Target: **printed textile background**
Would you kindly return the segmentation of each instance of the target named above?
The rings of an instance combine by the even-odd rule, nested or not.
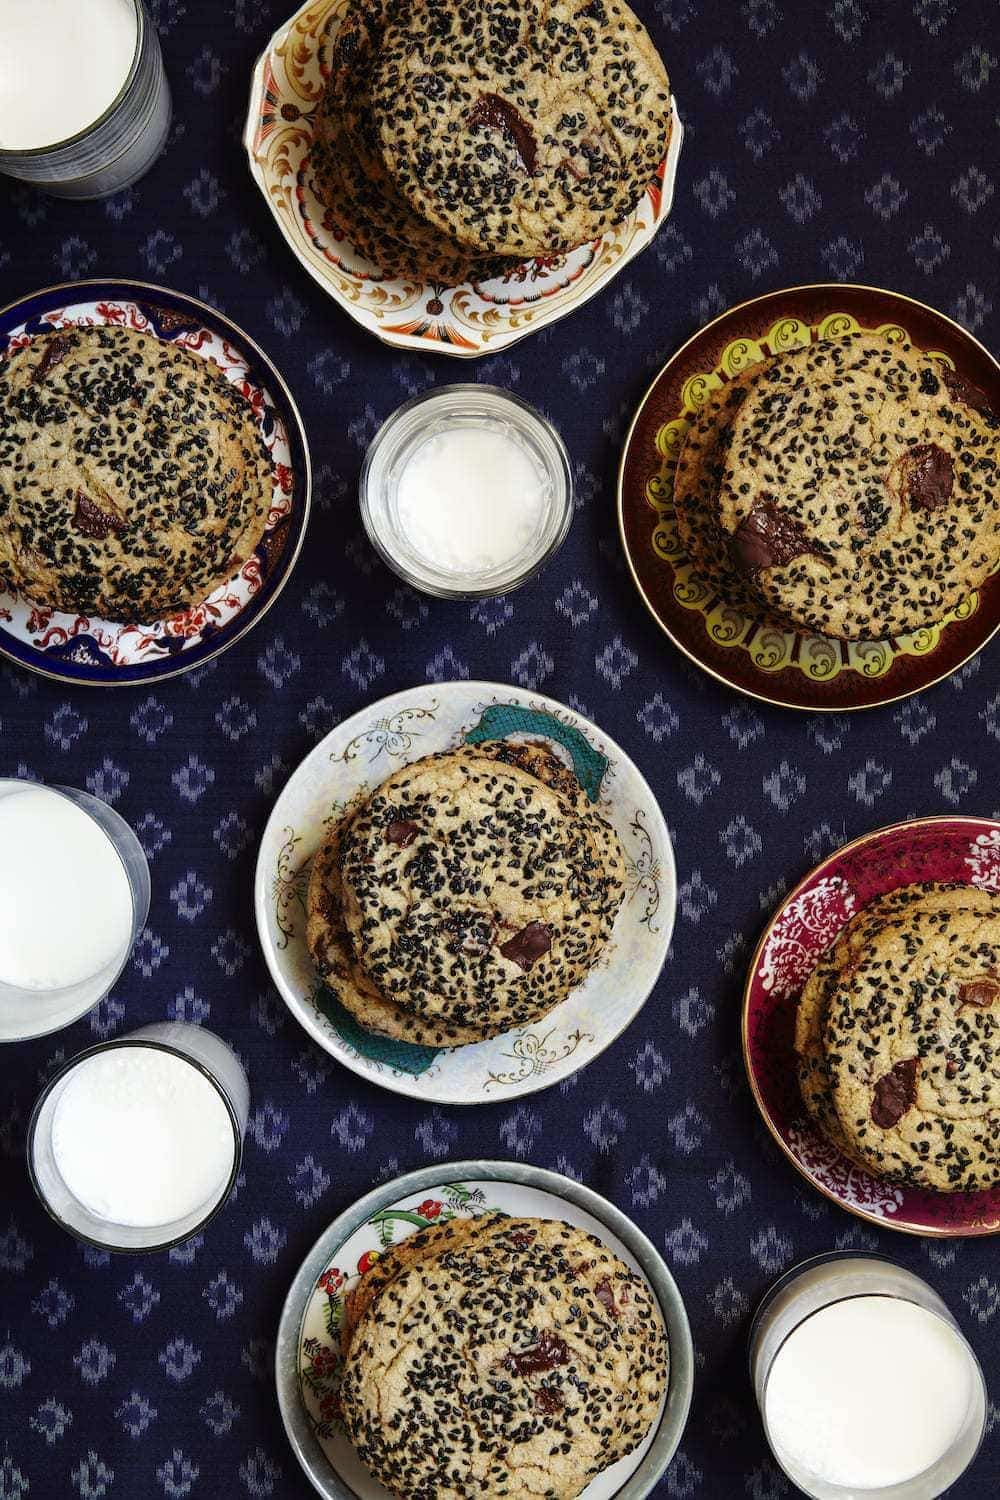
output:
[[[768,288],[834,278],[888,286],[930,302],[1000,347],[1000,33],[996,0],[783,0],[638,0],[670,70],[687,130],[674,213],[650,250],[583,310],[504,355],[469,364],[390,351],[354,326],[298,268],[250,181],[239,142],[252,64],[291,0],[153,0],[176,105],[169,151],[145,181],[112,201],[70,207],[0,182],[0,304],[52,282],[100,272],[164,282],[215,303],[259,340],[283,371],[304,414],[316,471],[315,509],[301,562],[281,598],[256,631],[205,670],[149,690],[73,690],[0,666],[0,771],[91,788],[141,830],[155,883],[148,927],[115,993],[95,1014],[48,1041],[5,1048],[0,1061],[0,1488],[1,1500],[300,1497],[308,1487],[285,1441],[274,1398],[271,1344],[292,1273],[322,1227],[377,1180],[434,1160],[482,1155],[525,1159],[581,1178],[629,1212],[663,1252],[687,1301],[697,1352],[697,1394],[684,1443],[658,1492],[664,1496],[775,1499],[792,1491],[767,1456],[746,1377],[747,1315],[771,1278],[799,1258],[830,1247],[875,1247],[931,1279],[977,1348],[1000,1402],[1000,1278],[996,1241],[937,1243],[870,1231],[803,1185],[762,1128],[744,1081],[737,1026],[744,967],[756,935],[780,893],[837,843],[894,819],[935,812],[1000,813],[998,646],[922,697],[859,716],[809,717],[751,705],[690,668],[646,616],[621,557],[615,514],[616,469],[629,416],[665,357],[717,310]],[[430,1109],[362,1083],[311,1043],[271,988],[252,924],[251,885],[256,843],[286,775],[334,723],[376,698],[413,684],[467,675],[535,687],[590,714],[640,763],[662,804],[675,842],[681,894],[672,954],[656,991],[634,1025],[586,1072],[543,1094],[468,1110]],[[236,1199],[202,1238],[167,1256],[122,1259],[83,1250],[50,1223],[31,1195],[23,1161],[24,1126],[38,1088],[58,1062],[96,1040],[165,1016],[204,1022],[232,1041],[248,1066],[253,1094],[244,1173]],[[366,442],[399,401],[436,383],[469,378],[509,387],[544,410],[563,433],[574,463],[580,502],[568,544],[542,578],[511,598],[469,607],[417,597],[378,564],[358,529],[355,483]],[[1000,1411],[994,1405],[988,1445],[955,1496],[986,1500],[1000,1488]]]

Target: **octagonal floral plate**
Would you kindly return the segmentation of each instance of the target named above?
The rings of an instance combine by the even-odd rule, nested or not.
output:
[[[750,1085],[767,1126],[779,1146],[810,1184],[849,1212],[883,1227],[926,1236],[980,1236],[1000,1232],[1000,1186],[975,1193],[936,1193],[890,1183],[868,1173],[840,1153],[806,1114],[798,1090],[794,1038],[795,1016],[800,991],[821,956],[856,912],[899,886],[926,882],[959,883],[1000,893],[1000,820],[955,817],[935,817],[888,826],[847,844],[818,865],[784,900],[765,930],[750,965],[744,998],[743,1047]]]
[[[636,767],[606,734],[562,704],[516,687],[464,681],[423,686],[388,697],[337,726],[301,763],[278,798],[263,835],[256,869],[255,908],[259,935],[272,978],[293,1015],[321,1047],[358,1074],[396,1092],[439,1103],[470,1104],[515,1098],[555,1084],[596,1058],[635,1018],[659,977],[668,952],[676,905],[676,876],[669,835],[654,795]],[[542,1020],[483,1042],[447,1050],[378,1038],[358,1025],[317,976],[305,942],[307,888],[311,861],[332,822],[402,766],[437,752],[500,738],[545,740],[574,770],[584,790],[617,831],[628,860],[629,884],[611,941],[585,982]]]
[[[566,254],[524,262],[501,277],[454,286],[386,276],[352,248],[348,223],[338,223],[318,195],[310,161],[312,118],[329,73],[329,49],[351,0],[309,0],[273,35],[254,72],[244,139],[251,173],[291,249],[308,272],[351,317],[389,345],[467,358],[493,353],[570,313],[598,292],[649,244],[670,211],[683,132],[675,101],[673,127],[667,155],[653,184],[629,218],[599,239]]]
[[[0,359],[53,329],[102,324],[127,327],[173,343],[218,366],[249,403],[273,465],[272,499],[264,538],[236,576],[216,588],[204,602],[154,621],[126,623],[39,607],[0,586],[0,654],[44,676],[79,685],[110,686],[151,684],[204,664],[240,639],[266,612],[287,581],[299,553],[308,518],[311,489],[310,461],[302,421],[287,386],[268,358],[248,335],[216,310],[190,296],[143,282],[100,279],[55,286],[23,297],[0,312]]]
[[[346,1297],[384,1250],[429,1225],[490,1210],[513,1215],[564,1220],[595,1235],[648,1283],[663,1317],[669,1348],[668,1386],[658,1417],[644,1442],[630,1455],[604,1471],[583,1492],[582,1500],[640,1500],[652,1492],[668,1467],[684,1432],[693,1387],[693,1352],[687,1315],[675,1282],[654,1246],[623,1213],[590,1189],[563,1176],[527,1164],[479,1161],[444,1164],[423,1168],[379,1187],[342,1215],[321,1235],[293,1280],[281,1316],[276,1349],[276,1375],[279,1406],[291,1444],[313,1487],[328,1500],[385,1500],[388,1492],[369,1475],[348,1441],[339,1418],[340,1326]]]
[[[995,573],[941,622],[911,634],[874,642],[848,642],[776,626],[733,607],[704,582],[684,553],[674,519],[672,478],[689,423],[708,393],[760,360],[861,329],[881,332],[889,339],[907,338],[918,348],[952,366],[986,393],[1000,413],[1000,365],[973,336],[936,310],[902,295],[874,288],[836,283],[774,291],[728,310],[691,338],[667,363],[645,396],[628,435],[619,478],[619,520],[626,557],[643,601],[664,632],[685,655],[719,681],[761,701],[796,709],[843,712],[886,704],[930,686],[956,670],[987,643],[1000,625],[1000,573]]]

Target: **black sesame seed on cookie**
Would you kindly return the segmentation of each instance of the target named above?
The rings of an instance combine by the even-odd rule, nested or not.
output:
[[[666,151],[671,122],[670,88],[663,64],[645,29],[627,6],[614,0],[587,5],[571,0],[515,5],[488,0],[416,0],[399,8],[387,24],[371,79],[370,117],[384,170],[399,195],[450,239],[480,252],[521,257],[550,254],[594,239],[630,213],[654,177]]]
[[[661,1316],[647,1285],[595,1237],[560,1221],[489,1216],[435,1227],[392,1249],[369,1287],[364,1277],[348,1306],[345,1365],[340,1394],[346,1430],[362,1461],[390,1492],[414,1500],[480,1495],[573,1500],[599,1472],[629,1453],[647,1436],[667,1386],[668,1350]]]
[[[964,387],[942,363],[880,335],[863,333],[825,340],[770,362],[755,379],[733,419],[730,444],[717,498],[718,519],[746,585],[774,612],[820,634],[850,639],[881,639],[935,624],[979,586],[1000,562],[1000,428],[977,394]]]
[[[96,325],[37,337],[0,366],[0,572],[14,588],[39,605],[127,622],[149,621],[199,602],[239,570],[265,532],[272,494],[272,467],[251,408],[217,366],[168,341],[129,329]]]
[[[428,757],[394,774],[333,828],[314,861],[309,890],[307,942],[321,977],[364,1026],[377,1033],[434,1046],[455,1046],[492,1036],[545,1015],[584,979],[606,947],[627,886],[625,859],[616,833],[589,802],[571,771],[544,745],[493,743]]]

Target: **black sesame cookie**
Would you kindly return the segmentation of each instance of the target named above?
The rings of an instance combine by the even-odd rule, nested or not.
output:
[[[339,1390],[346,1430],[365,1465],[393,1493],[414,1500],[449,1500],[472,1496],[521,1497],[533,1495],[569,1500],[582,1492],[595,1475],[634,1449],[651,1427],[667,1384],[667,1345],[661,1317],[647,1285],[597,1239],[572,1226],[552,1220],[504,1218],[476,1230],[456,1247],[415,1258],[379,1289],[353,1333]]]
[[[233,577],[264,534],[272,495],[272,467],[251,409],[214,363],[155,336],[119,327],[68,328],[37,338],[0,364],[0,576],[38,605],[129,622],[151,620],[203,601],[216,586]]]
[[[319,973],[341,1002],[370,1031],[414,1043],[441,1047],[456,1046],[484,1039],[481,1021],[457,1019],[445,1013],[425,1014],[411,1008],[406,988],[392,996],[369,971],[370,945],[362,942],[357,949],[344,917],[341,865],[345,834],[364,807],[354,809],[331,828],[313,863],[307,899],[307,943]],[[600,860],[599,885],[618,892],[618,905],[627,883],[627,868],[617,835],[588,800],[575,775],[545,743],[499,740],[446,752],[416,763],[420,767],[449,768],[464,761],[480,776],[489,777],[495,765],[509,766],[547,787],[573,808],[595,844]],[[394,794],[399,779],[405,779],[413,768],[408,766],[379,789],[383,796]],[[532,1019],[547,1012],[555,1002],[546,998]]]
[[[671,98],[666,71],[647,33],[630,9],[616,0],[526,0],[414,0],[401,9],[386,29],[371,85],[371,105],[387,175],[420,215],[452,238],[481,252],[517,256],[549,255],[597,237],[630,213],[654,177],[666,151],[671,125]]]
[[[1000,560],[1000,423],[985,407],[985,399],[946,366],[905,344],[867,333],[823,341],[774,361],[757,379],[735,417],[726,469],[719,490],[719,515],[738,567],[767,605],[812,631],[850,639],[879,639],[932,625],[982,583]]]
[[[719,524],[718,495],[729,447],[733,421],[748,393],[767,363],[757,363],[711,390],[691,421],[678,460],[673,479],[673,502],[679,537],[699,579],[728,604],[758,618],[768,613],[759,596],[753,591],[733,561],[729,536]]]
[[[394,774],[372,796],[348,826],[341,849],[342,907],[355,952],[380,991],[430,1023],[475,1028],[484,1038],[536,1020],[560,1002],[584,979],[606,945],[625,892],[625,861],[618,848],[613,875],[607,864],[618,843],[599,816],[583,816],[574,802],[517,765],[484,761],[465,752],[415,763]]]
[[[853,916],[821,958],[804,987],[797,1006],[795,1042],[800,1090],[807,1111],[827,1137],[845,1154],[857,1159],[857,1152],[842,1128],[835,1107],[825,1045],[824,1029],[831,997],[851,976],[864,958],[873,937],[889,925],[899,926],[916,916],[940,912],[989,914],[1000,909],[1000,903],[993,894],[962,884],[923,883],[900,887],[868,904]]]
[[[990,913],[940,910],[892,922],[870,937],[863,958],[831,996],[823,1033],[834,1102],[841,1125],[855,1152],[878,1174],[907,1184],[945,1192],[982,1189],[1000,1180],[1000,904]]]
[[[413,277],[449,285],[487,277],[503,267],[495,258],[487,261],[425,221],[393,187],[373,143],[377,135],[371,116],[369,81],[385,27],[400,5],[399,0],[361,0],[345,17],[331,47],[330,74],[315,117],[311,164],[317,192],[344,221],[344,231],[357,249],[386,275]]]

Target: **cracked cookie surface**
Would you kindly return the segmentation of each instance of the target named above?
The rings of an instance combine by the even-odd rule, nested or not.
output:
[[[203,601],[216,586],[232,578],[259,543],[267,523],[272,491],[272,467],[250,406],[214,363],[153,335],[117,327],[70,328],[38,337],[0,364],[0,576],[38,605],[129,622],[152,620]]]
[[[451,1500],[474,1495],[568,1499],[581,1493],[594,1475],[632,1450],[648,1433],[666,1386],[668,1355],[661,1316],[647,1285],[592,1235],[557,1220],[494,1218],[460,1234],[446,1226],[425,1241],[425,1254],[410,1257],[377,1287],[351,1337],[340,1389],[346,1428],[362,1460],[391,1492],[416,1500]]]
[[[419,214],[451,238],[481,251],[520,257],[552,254],[593,239],[629,214],[653,178],[666,152],[671,122],[670,88],[662,61],[639,19],[617,0],[533,0],[521,5],[465,0],[413,0],[386,29],[372,84],[372,107],[387,175]]]
[[[431,756],[401,769],[332,827],[314,860],[307,900],[307,942],[321,977],[360,1022],[374,1032],[425,1045],[454,1046],[482,1039],[546,1014],[586,974],[607,943],[627,886],[627,865],[617,834],[589,801],[572,771],[543,743],[496,741]],[[572,874],[578,899],[558,883]]]
[[[875,333],[821,341],[773,361],[753,384],[734,419],[728,459],[719,492],[719,518],[737,567],[765,604],[809,630],[848,639],[880,639],[934,624],[984,582],[1000,560],[1000,424],[981,394],[943,363]]]

